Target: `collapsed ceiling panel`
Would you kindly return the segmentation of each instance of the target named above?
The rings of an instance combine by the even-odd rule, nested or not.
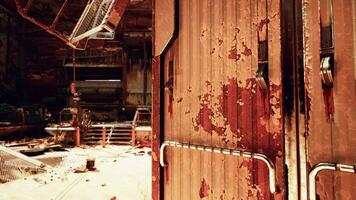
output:
[[[63,14],[67,8],[66,6],[70,0],[65,0],[56,14],[56,16],[51,24],[47,25],[35,19],[31,16],[29,16],[28,11],[31,7],[32,3],[32,0],[29,0],[25,5],[19,0],[14,0],[18,11],[21,15],[23,17],[60,39],[70,46],[77,49],[85,49],[88,40],[93,39],[114,39],[115,35],[115,31],[129,3],[129,0],[89,0],[85,8],[75,26],[73,30],[69,36],[55,29],[60,20]]]

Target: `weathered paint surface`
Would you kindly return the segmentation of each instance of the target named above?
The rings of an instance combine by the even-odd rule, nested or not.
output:
[[[320,60],[320,28],[318,28],[320,23],[320,12],[318,1],[304,0],[303,6],[304,38],[305,82],[307,105],[306,129],[307,141],[307,161],[310,168],[320,162],[329,162],[355,165],[356,155],[352,153],[356,151],[356,124],[353,120],[356,116],[356,107],[355,58],[355,50],[356,52],[355,40],[356,30],[353,28],[355,23],[355,2],[352,0],[343,0],[334,2],[335,48],[335,63],[334,88],[326,90],[322,88],[319,70]],[[317,195],[319,199],[353,199],[356,194],[356,175],[344,173],[328,171],[319,173],[317,177]]]
[[[160,82],[160,58],[159,56],[152,59],[152,93],[155,98],[153,98],[152,109],[152,200],[159,200],[160,198],[160,178],[161,180],[160,173],[159,155],[160,137]]]
[[[283,154],[283,142],[281,109],[280,50],[280,24],[279,1],[275,1],[266,7],[266,0],[238,0],[234,1],[218,0],[206,0],[198,1],[180,0],[179,35],[177,39],[164,56],[165,82],[169,80],[169,62],[173,62],[174,68],[173,95],[165,90],[164,105],[164,140],[168,140],[250,151],[266,154],[276,166],[277,191],[274,195],[269,192],[269,182],[268,169],[262,162],[225,155],[168,147],[165,154],[167,166],[164,171],[166,179],[164,183],[164,199],[237,199],[284,199],[285,192]],[[261,37],[268,38],[269,42],[269,88],[266,92],[260,90],[255,81],[255,76],[258,66],[258,38],[257,31]]]

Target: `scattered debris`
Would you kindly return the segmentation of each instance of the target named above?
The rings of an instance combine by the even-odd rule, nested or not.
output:
[[[104,183],[100,185],[103,187],[108,186]]]
[[[81,166],[83,167],[76,168],[74,171],[74,173],[84,173],[88,171],[87,167],[85,166]]]

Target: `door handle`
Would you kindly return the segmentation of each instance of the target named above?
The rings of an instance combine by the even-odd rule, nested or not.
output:
[[[268,88],[268,62],[259,61],[258,69],[256,73],[256,81],[258,85],[261,90],[267,90]]]
[[[319,163],[313,167],[309,174],[309,199],[312,200],[316,200],[316,186],[315,179],[317,175],[320,171],[327,170],[339,171],[343,172],[352,173],[356,173],[356,166],[342,164],[330,163]]]
[[[324,89],[325,88],[332,88],[334,79],[333,77],[334,73],[334,58],[333,53],[329,54],[322,55],[320,66],[320,73]]]
[[[268,167],[269,173],[269,180],[270,192],[273,193],[276,191],[276,182],[275,167],[273,163],[267,156],[263,154],[250,152],[235,150],[223,148],[206,146],[201,145],[197,145],[182,143],[174,141],[167,141],[163,142],[160,148],[160,164],[163,168],[165,166],[164,159],[164,151],[167,146],[171,146],[172,147],[189,149],[208,152],[236,156],[246,158],[256,159],[262,161]]]

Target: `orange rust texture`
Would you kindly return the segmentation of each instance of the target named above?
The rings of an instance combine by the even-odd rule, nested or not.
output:
[[[160,136],[160,57],[154,57],[152,61],[152,96],[154,97],[152,101],[152,157],[152,200],[160,200],[160,169],[159,158]]]
[[[305,54],[304,58],[305,62],[305,75],[306,93],[308,102],[307,107],[307,151],[308,166],[313,166],[320,162],[332,162],[355,165],[356,155],[352,153],[356,151],[356,124],[354,120],[356,116],[355,69],[355,35],[356,30],[352,28],[354,22],[352,20],[355,16],[355,6],[353,0],[341,0],[334,4],[335,36],[335,77],[333,90],[325,91],[322,89],[321,80],[319,73],[320,55],[320,29],[318,28],[320,23],[320,17],[318,1],[306,0],[303,5],[304,37]],[[356,176],[351,174],[330,171],[320,173],[317,178],[317,193],[320,199],[353,199],[356,194]],[[328,113],[333,113],[329,121],[325,109],[325,102],[333,103],[332,107],[326,106]],[[323,94],[328,93],[327,98],[333,98],[333,102],[328,99],[323,100]]]
[[[174,79],[173,88],[172,113],[169,112],[170,93],[165,91],[164,120],[164,140],[173,140],[188,143],[251,151],[265,154],[276,164],[278,192],[270,195],[268,169],[262,162],[239,158],[233,156],[168,147],[165,154],[165,160],[168,166],[164,176],[169,177],[164,183],[164,199],[269,199],[284,199],[283,154],[282,141],[280,68],[280,26],[279,1],[275,1],[268,6],[268,12],[266,12],[266,0],[241,0],[233,1],[209,0],[198,1],[180,0],[180,27],[178,39],[174,43],[165,56],[165,82],[168,81],[168,65],[171,60],[174,64]],[[267,39],[267,26],[271,27],[268,32],[270,54],[269,63],[270,76],[269,91],[260,91],[255,80],[255,72],[257,71],[258,47],[257,31],[261,31]]]

